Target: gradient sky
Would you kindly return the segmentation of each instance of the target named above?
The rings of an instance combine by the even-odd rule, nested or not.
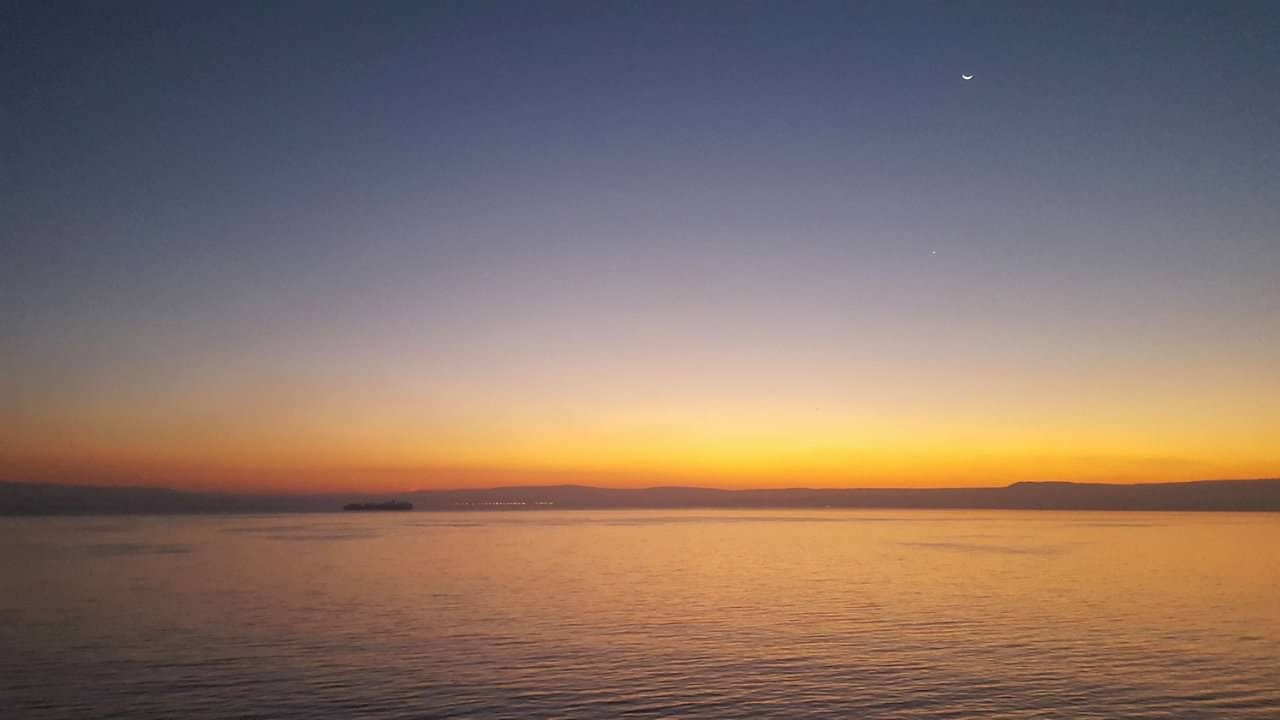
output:
[[[18,3],[0,9],[0,333],[0,478],[253,489],[389,488],[575,482],[605,485],[828,486],[987,485],[1027,479],[1138,481],[1280,475],[1280,3],[317,3]]]

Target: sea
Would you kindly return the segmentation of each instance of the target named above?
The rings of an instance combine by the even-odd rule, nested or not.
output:
[[[547,511],[335,513],[331,514],[0,518],[0,718],[618,718],[1280,718],[1280,514],[1013,511],[771,510]]]

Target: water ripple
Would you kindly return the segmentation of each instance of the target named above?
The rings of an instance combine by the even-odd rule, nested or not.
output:
[[[12,571],[0,596],[0,691],[7,718],[403,718],[1002,718],[1280,718],[1280,559],[1258,548],[1280,547],[1280,520],[1270,516],[1229,520],[1173,514],[870,512],[612,512],[418,513],[412,517],[180,518],[112,521],[112,543],[66,543],[106,529],[64,520],[0,524],[0,557]]]

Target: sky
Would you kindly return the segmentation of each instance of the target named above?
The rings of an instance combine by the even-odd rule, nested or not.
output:
[[[994,485],[1023,480],[1134,482],[1280,475],[1280,4],[1273,3],[1085,2],[69,3],[14,2],[0,13],[0,479],[248,490],[390,489],[563,483],[737,487]]]

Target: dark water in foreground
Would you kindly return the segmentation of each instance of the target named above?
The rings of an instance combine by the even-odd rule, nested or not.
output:
[[[624,715],[701,717],[1280,718],[1280,515],[916,511],[608,511],[208,517],[0,519],[0,717],[11,718],[615,717]]]

